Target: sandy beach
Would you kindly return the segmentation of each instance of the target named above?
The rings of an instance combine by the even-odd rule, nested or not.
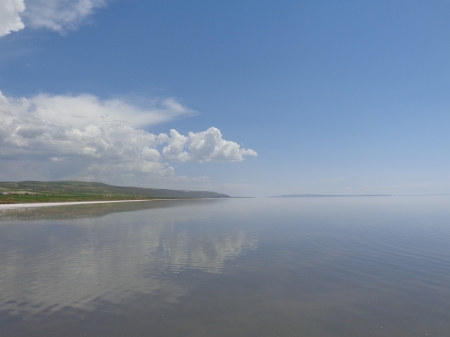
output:
[[[116,201],[89,201],[67,202],[62,202],[40,203],[32,203],[10,204],[0,204],[0,211],[5,210],[13,209],[28,208],[49,207],[60,206],[75,205],[92,204],[115,203],[128,202],[147,201],[149,200],[120,200]]]

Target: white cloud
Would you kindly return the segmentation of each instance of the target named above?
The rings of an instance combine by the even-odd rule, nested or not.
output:
[[[167,139],[169,144],[163,148],[163,154],[168,160],[172,160],[184,162],[191,160],[191,155],[183,150],[189,138],[178,133],[176,130],[172,129],[170,132],[171,139]]]
[[[206,161],[242,161],[244,156],[258,156],[254,150],[241,148],[240,145],[234,142],[224,140],[220,130],[214,127],[212,127],[205,131],[196,133],[190,132],[188,137],[181,135],[175,130],[170,131],[171,138],[168,141],[168,145],[163,149],[163,153],[166,158],[170,160],[185,161],[193,160],[201,162]]]
[[[200,161],[242,161],[244,156],[257,156],[256,152],[250,149],[241,149],[239,144],[222,139],[222,135],[219,129],[212,127],[205,131],[196,133],[189,132],[189,138],[188,147],[194,159]]]
[[[69,30],[73,30],[77,28],[86,21],[89,16],[95,13],[96,9],[106,6],[106,0],[27,0],[26,3],[27,8],[22,15],[28,27],[28,25],[34,28],[47,28],[56,31],[60,33],[64,33]]]
[[[0,0],[0,37],[4,36],[12,32],[21,30],[25,27],[23,23],[19,14],[25,10],[25,5],[23,0]]]
[[[122,100],[102,100],[91,95],[68,96],[39,95],[31,98],[14,99],[5,97],[0,93],[0,158],[1,176],[3,180],[30,179],[74,179],[97,180],[113,183],[151,184],[169,179],[180,180],[174,174],[174,169],[166,161],[242,161],[245,155],[256,156],[254,150],[241,149],[237,143],[223,139],[220,130],[213,128],[184,136],[172,129],[169,135],[163,133],[156,135],[142,129],[146,126],[167,121],[192,112],[173,99],[155,100],[145,108],[139,107]],[[205,181],[205,177],[188,179]]]
[[[142,128],[151,125],[172,120],[175,118],[195,114],[195,111],[185,108],[173,98],[157,99],[144,102],[141,107],[131,104],[124,100],[119,99],[103,100],[103,101],[92,95],[64,96],[60,95],[56,96],[41,94],[23,101],[28,105],[28,109],[32,111],[39,118],[45,120],[57,120],[61,123],[69,124],[77,128],[83,128],[89,125],[101,125],[108,123],[115,122],[137,128]]]
[[[87,21],[91,15],[95,13],[97,9],[107,6],[107,0],[12,0],[0,0],[0,37],[4,36],[12,32],[18,31],[25,28],[25,26],[29,26],[33,28],[45,28],[56,31],[63,34],[70,30],[74,30]]]

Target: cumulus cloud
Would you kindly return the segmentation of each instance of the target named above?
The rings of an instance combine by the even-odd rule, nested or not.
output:
[[[23,0],[0,0],[0,37],[4,36],[12,32],[22,30],[25,26],[21,19],[20,15],[25,9],[25,5]]]
[[[47,28],[56,31],[60,33],[64,33],[69,30],[73,30],[77,28],[82,24],[99,8],[106,6],[106,0],[27,0],[26,5],[27,9],[23,12],[23,17],[28,27],[28,25],[34,28]]]
[[[95,13],[97,9],[107,6],[107,0],[12,0],[0,0],[0,37],[4,36],[12,32],[18,31],[28,26],[35,28],[45,28],[56,31],[63,34],[70,30],[74,30],[87,21],[91,15]]]
[[[242,161],[244,156],[257,156],[256,152],[249,149],[242,149],[237,143],[223,139],[220,130],[213,128],[197,133],[190,132],[187,137],[172,129],[169,135],[163,133],[156,135],[144,130],[145,126],[167,121],[192,112],[173,99],[155,100],[145,108],[136,106],[123,100],[102,100],[91,95],[68,96],[39,95],[31,98],[12,99],[0,94],[0,164],[4,178],[15,179],[41,179],[44,174],[50,175],[47,179],[62,179],[67,178],[105,181],[119,183],[154,182],[158,179],[177,179],[170,161]]]
[[[190,132],[187,137],[180,134],[175,130],[170,131],[171,138],[168,139],[168,145],[163,148],[164,156],[170,160],[182,161],[183,162],[193,160],[201,162],[206,161],[242,161],[244,156],[258,156],[254,150],[241,148],[240,145],[234,142],[224,140],[220,130],[214,127],[212,127],[205,131],[196,133]]]

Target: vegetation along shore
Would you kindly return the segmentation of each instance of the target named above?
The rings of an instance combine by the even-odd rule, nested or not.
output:
[[[0,204],[27,203],[90,201],[136,200],[169,199],[208,198],[229,198],[230,196],[214,192],[206,191],[193,191],[162,189],[116,186],[95,182],[69,181],[52,181],[48,182],[34,181],[23,181],[19,182],[0,182]]]

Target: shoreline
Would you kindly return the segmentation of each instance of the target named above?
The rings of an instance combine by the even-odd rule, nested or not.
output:
[[[63,202],[57,202],[35,203],[28,203],[6,204],[0,204],[0,211],[12,209],[29,208],[49,207],[60,206],[74,205],[95,204],[111,203],[132,202],[146,201],[161,200],[167,200],[165,199],[157,199],[145,200],[139,199],[137,200],[116,200],[106,201],[108,200],[102,201],[85,201]],[[174,200],[172,199],[166,199],[169,200]]]

